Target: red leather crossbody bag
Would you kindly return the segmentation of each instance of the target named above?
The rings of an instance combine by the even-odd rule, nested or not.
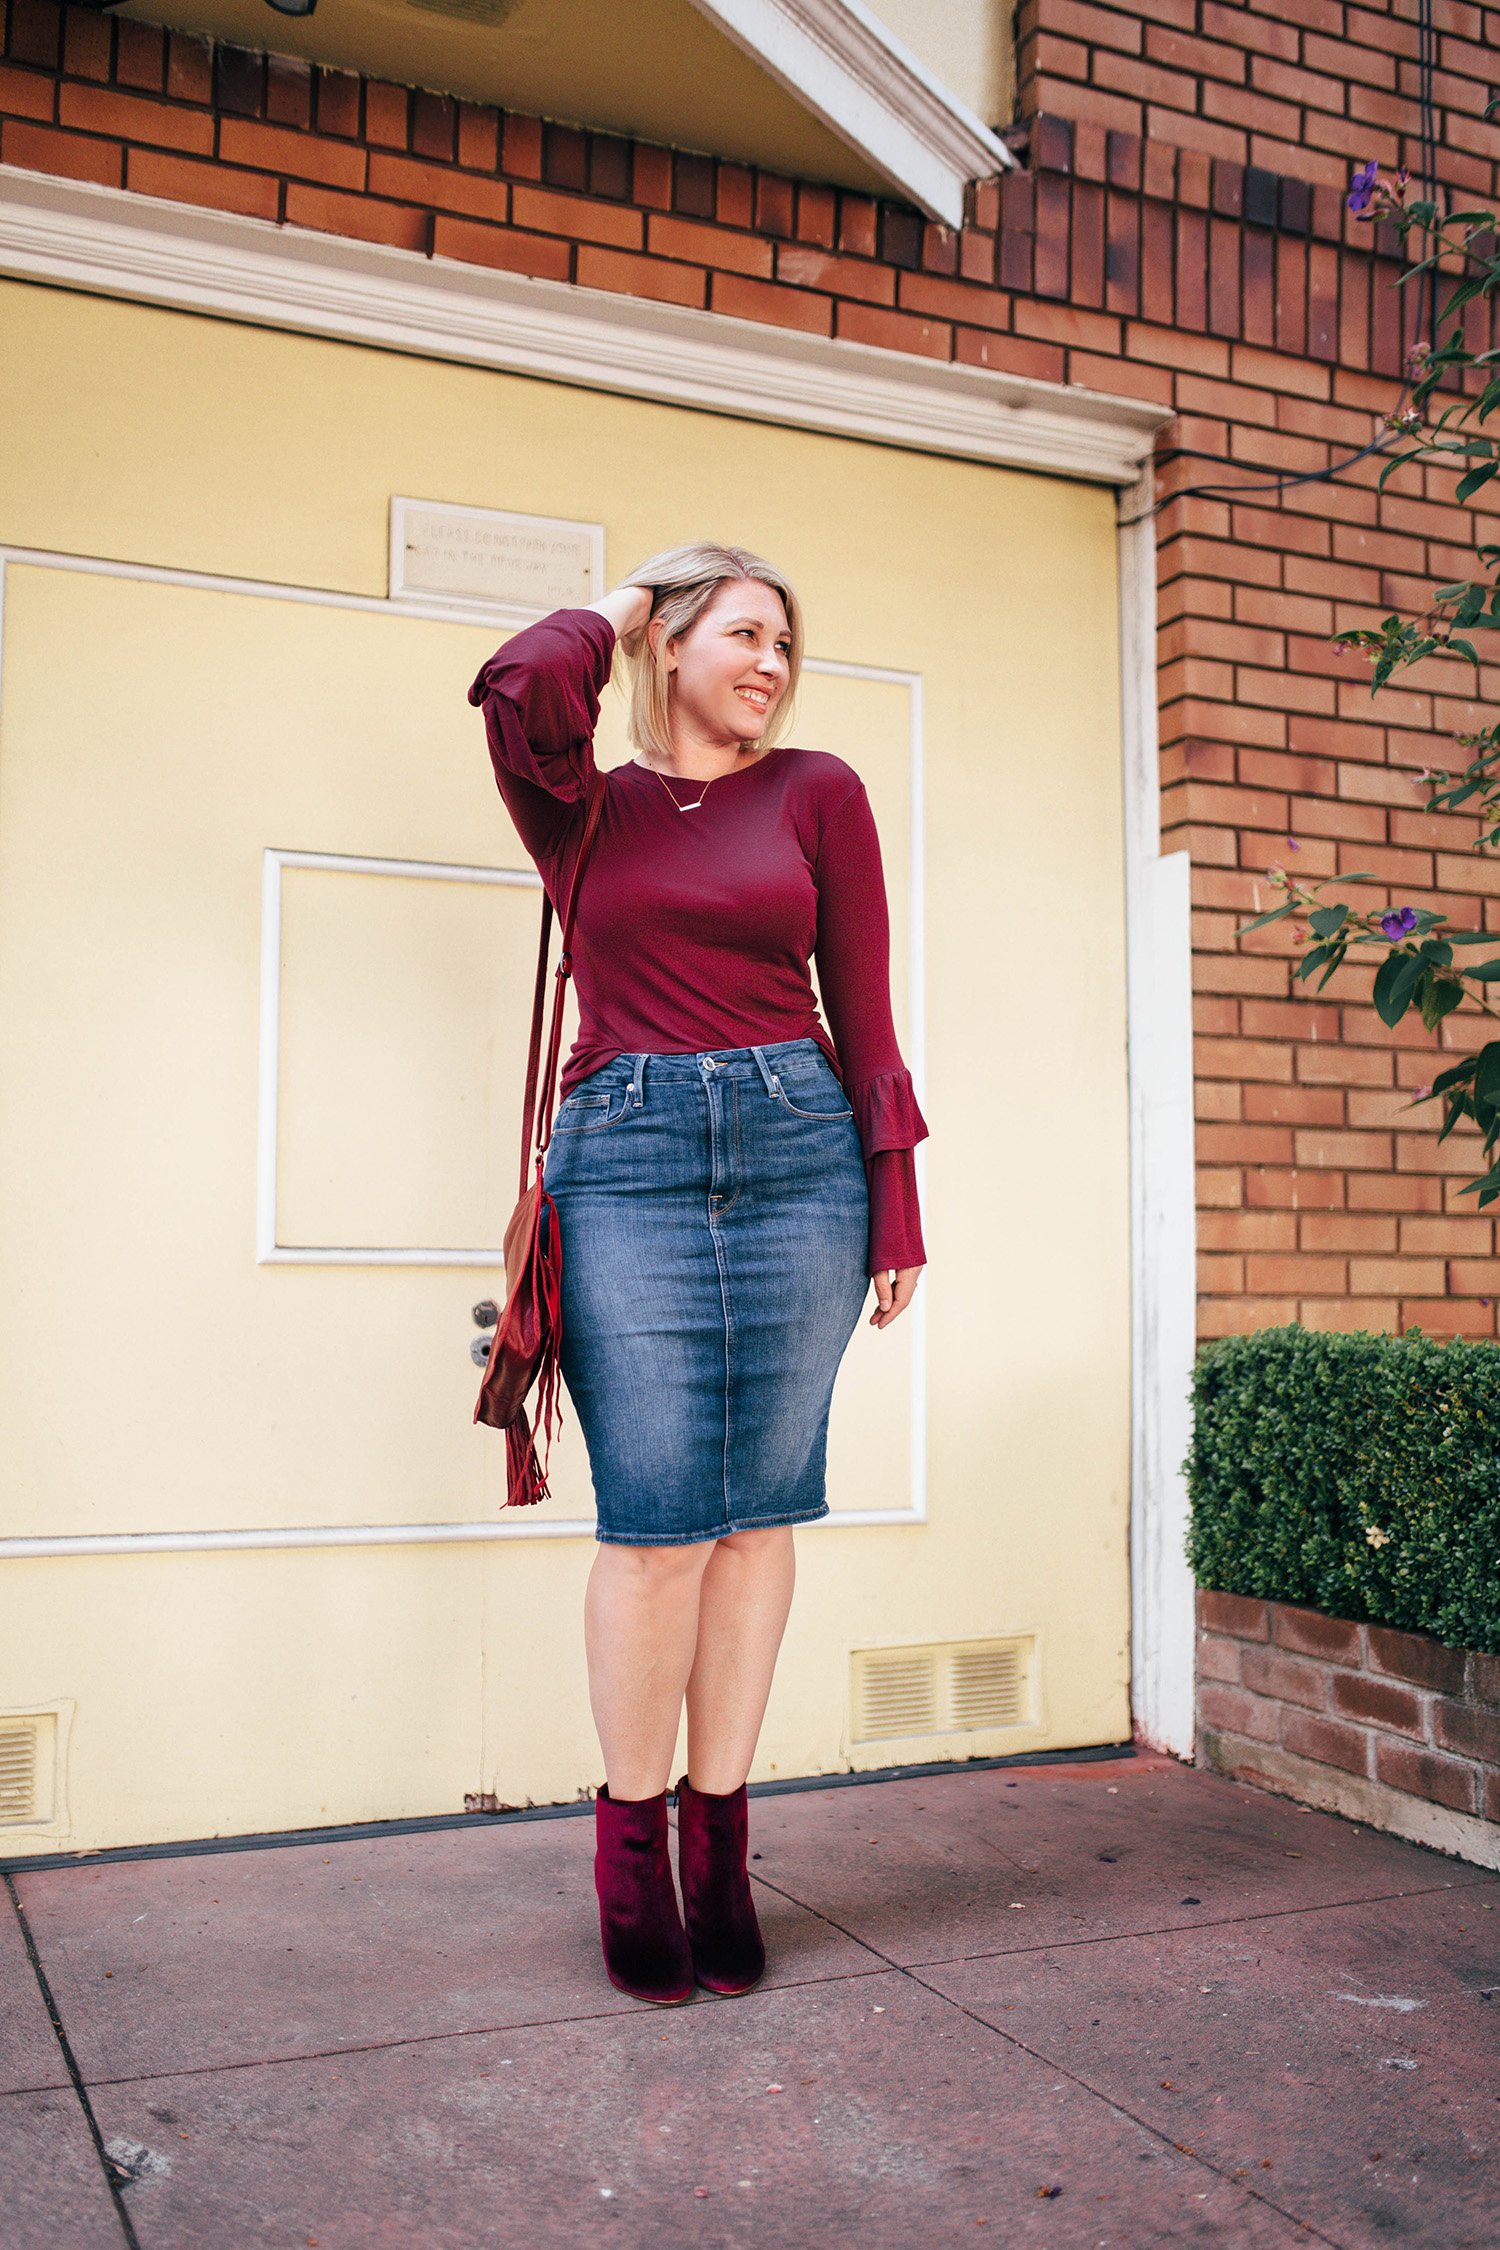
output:
[[[554,1429],[562,1424],[559,1378],[562,1314],[562,1240],[555,1206],[544,1185],[544,1162],[552,1125],[566,988],[572,971],[571,950],[578,890],[602,811],[606,777],[596,771],[561,919],[561,949],[555,972],[553,1001],[545,1064],[540,1059],[552,910],[551,900],[544,889],[522,1126],[519,1198],[502,1238],[507,1296],[496,1323],[473,1420],[506,1432],[507,1506],[533,1504],[550,1496],[546,1478]],[[545,1438],[544,1457],[539,1461],[524,1401],[536,1383],[537,1426]]]

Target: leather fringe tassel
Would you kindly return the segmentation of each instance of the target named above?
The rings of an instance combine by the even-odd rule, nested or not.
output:
[[[551,1496],[547,1480],[553,1436],[562,1425],[559,1337],[561,1318],[562,1274],[562,1241],[554,1205],[544,1189],[537,1215],[543,1247],[536,1264],[545,1342],[538,1366],[536,1399],[537,1427],[544,1437],[544,1457],[539,1461],[525,1409],[521,1407],[506,1429],[507,1475],[507,1506],[533,1505]]]
[[[543,1470],[537,1458],[525,1409],[521,1407],[505,1429],[508,1495],[506,1506],[520,1506],[536,1504],[550,1495]]]

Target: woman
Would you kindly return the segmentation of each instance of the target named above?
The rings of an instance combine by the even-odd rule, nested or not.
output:
[[[581,1025],[565,1065],[544,1178],[563,1232],[563,1375],[587,1443],[599,1518],[584,1615],[590,1693],[607,1779],[597,1792],[595,1872],[605,1969],[617,1988],[662,2004],[750,1989],[766,1961],[748,1880],[746,1785],[794,1586],[793,1526],[822,1517],[831,1388],[873,1277],[880,1330],[908,1306],[924,1259],[912,1151],[927,1132],[894,1036],[889,993],[887,912],[878,839],[860,776],[837,756],[781,745],[803,654],[802,612],[784,576],[746,551],[699,543],[653,557],[596,605],[556,612],[512,637],[474,680],[500,793],[555,903],[564,896],[582,831],[600,697],[618,645],[632,662],[631,760],[609,771],[599,829],[580,887],[572,958]],[[667,1783],[685,1700],[689,1766],[676,1787],[682,1915],[668,1855]],[[832,1037],[819,1021],[807,968],[813,956]]]

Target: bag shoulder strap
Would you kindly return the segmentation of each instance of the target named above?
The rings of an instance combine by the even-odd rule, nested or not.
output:
[[[566,986],[572,971],[571,949],[581,877],[598,829],[605,794],[606,776],[596,768],[592,780],[585,822],[566,893],[561,920],[561,950],[555,973],[554,996],[545,1067],[541,1063],[541,1045],[553,905],[544,887],[524,1101],[520,1161],[519,1195],[524,1196],[530,1183],[533,1146],[539,1165],[550,1137],[561,1042],[562,1017]]]

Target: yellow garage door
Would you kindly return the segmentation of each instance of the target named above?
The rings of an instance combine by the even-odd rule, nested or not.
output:
[[[459,609],[386,598],[390,503],[403,494],[602,526],[607,577],[676,539],[710,534],[771,552],[805,592],[813,653],[793,738],[845,756],[868,781],[886,853],[898,1026],[933,1133],[922,1155],[929,1260],[914,1313],[883,1335],[860,1325],[839,1383],[830,1441],[831,1522],[801,1535],[802,1584],[756,1768],[759,1778],[1120,1739],[1127,1734],[1128,1295],[1122,864],[1112,505],[1104,490],[21,286],[3,291],[11,378],[0,750],[0,1182],[7,1276],[0,1353],[4,1491],[5,1560],[0,1710],[35,1726],[37,1789],[8,1838],[15,1852],[276,1828],[571,1797],[597,1779],[578,1618],[593,1519],[586,1456],[569,1411],[544,1508],[503,1513],[503,1446],[473,1425],[472,1305],[498,1288],[497,1242],[510,1204],[539,890],[494,788],[466,685],[504,627]],[[108,363],[122,406],[102,447],[63,371]],[[607,700],[602,756],[626,755],[619,699]]]

